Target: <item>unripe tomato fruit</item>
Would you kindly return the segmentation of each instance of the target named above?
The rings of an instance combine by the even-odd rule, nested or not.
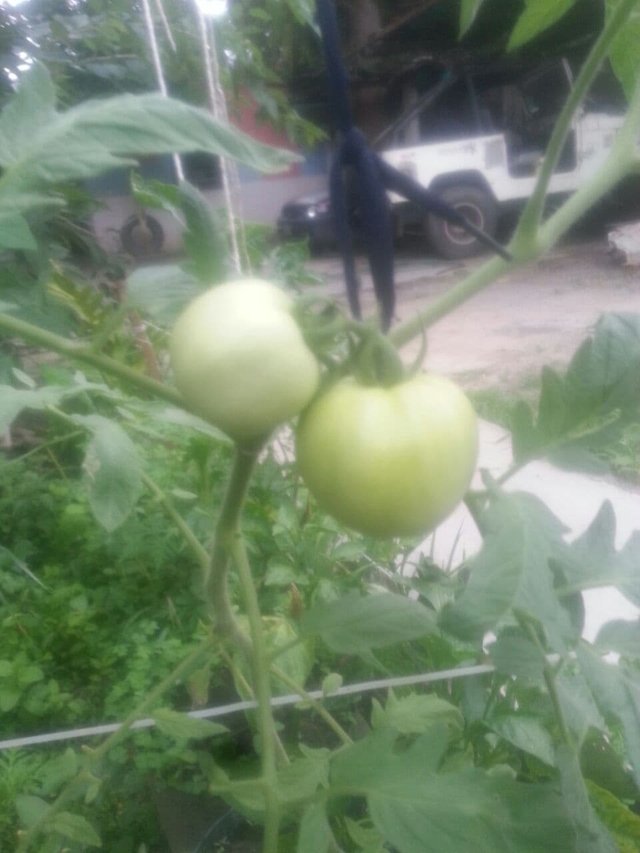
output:
[[[442,377],[420,374],[390,387],[365,386],[350,378],[340,381],[312,403],[299,421],[296,438],[297,462],[304,481],[323,509],[346,525],[364,533],[379,537],[412,536],[429,533],[455,508],[468,488],[476,465],[478,440],[476,415],[466,396],[454,383]]]
[[[291,312],[292,302],[286,293],[271,283],[257,279],[244,279],[216,286],[205,292],[190,303],[175,323],[170,342],[170,356],[177,387],[192,410],[242,443],[257,438],[301,411],[315,393],[319,379],[319,366]]]

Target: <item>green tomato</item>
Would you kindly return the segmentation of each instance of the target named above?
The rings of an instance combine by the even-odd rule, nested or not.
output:
[[[296,437],[297,462],[304,481],[323,509],[346,525],[367,534],[380,537],[423,535],[434,529],[459,503],[470,483],[476,465],[478,441],[476,415],[466,396],[454,383],[442,377],[421,374],[390,387],[363,386],[353,379],[342,380],[313,402],[300,419]]]
[[[191,409],[238,441],[245,442],[258,438],[300,412],[315,393],[319,379],[319,365],[307,345],[291,312],[292,302],[286,293],[271,283],[256,279],[244,279],[213,287],[190,303],[175,323],[170,342],[170,355],[177,388]]]

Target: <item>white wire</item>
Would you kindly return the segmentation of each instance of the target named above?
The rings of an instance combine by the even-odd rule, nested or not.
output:
[[[211,111],[215,118],[228,123],[228,113],[225,95],[220,82],[219,66],[213,25],[209,25],[199,4],[196,1],[195,6],[209,100]],[[223,189],[229,229],[234,267],[239,274],[242,269],[240,242],[238,231],[239,209],[239,182],[236,164],[225,157],[219,157]]]
[[[308,695],[315,699],[333,698],[390,688],[432,683],[466,677],[493,673],[496,668],[492,665],[475,665],[447,670],[374,680],[342,686],[327,696],[321,690],[309,691]],[[84,738],[113,733],[121,727],[123,723],[112,723],[28,736],[18,737],[0,741],[0,751],[43,744]],[[257,701],[240,701],[222,706],[188,712],[187,716],[197,719],[207,719],[233,715],[248,710],[257,709]],[[296,704],[305,701],[297,694],[272,697],[271,707],[281,707]],[[131,729],[153,728],[156,724],[152,718],[144,718],[133,723]]]
[[[168,91],[153,20],[149,0],[142,0],[145,23],[157,82],[160,92],[164,97],[168,97]],[[180,180],[184,180],[184,172],[180,157],[174,153],[173,158],[177,176]]]

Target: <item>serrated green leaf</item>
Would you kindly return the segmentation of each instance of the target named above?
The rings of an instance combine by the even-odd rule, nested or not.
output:
[[[568,727],[573,734],[578,744],[582,743],[590,729],[605,730],[606,726],[603,718],[599,711],[585,678],[580,671],[562,671],[555,681],[557,695]]]
[[[229,732],[226,726],[209,720],[195,718],[167,708],[161,708],[154,711],[152,715],[159,730],[172,738],[184,740],[209,738]]]
[[[44,128],[55,118],[55,94],[50,75],[43,64],[35,63],[28,74],[22,75],[16,94],[2,111],[0,115],[0,166],[7,167],[21,158],[25,141]]]
[[[631,12],[627,21],[614,40],[610,53],[610,60],[614,71],[621,83],[628,99],[630,99],[637,84],[640,67],[640,59],[638,55],[637,46],[640,41],[640,10],[637,6]],[[607,17],[608,18],[618,0],[606,0]]]
[[[37,244],[32,232],[26,220],[20,214],[0,211],[0,249],[5,249],[33,251],[37,250]]]
[[[616,652],[631,657],[640,658],[640,618],[634,621],[616,620],[603,624],[597,636],[594,645],[600,652]]]
[[[492,495],[488,508],[480,517],[479,522],[485,534],[483,548],[469,564],[470,574],[469,580],[460,598],[441,612],[440,624],[447,631],[468,640],[479,640],[486,631],[493,629],[508,612],[516,610],[529,615],[543,625],[550,644],[557,651],[564,650],[575,634],[568,616],[555,595],[551,559],[560,559],[566,548],[563,537],[565,529],[561,523],[537,497],[524,493],[508,494],[496,491]]]
[[[205,285],[212,285],[225,281],[229,273],[229,250],[219,217],[213,210],[201,192],[184,180],[179,187],[179,203],[185,219],[186,229],[183,235],[183,241],[188,258],[187,270]]]
[[[603,715],[616,718],[620,724],[625,745],[626,756],[632,770],[636,784],[640,787],[640,676],[627,668],[621,663],[617,665],[610,664],[604,661],[588,646],[581,644],[577,650],[577,657],[584,677],[590,688],[595,702]]]
[[[315,796],[319,789],[325,789],[328,785],[329,763],[329,751],[323,749],[313,750],[306,748],[302,758],[296,759],[278,771],[277,797],[288,819],[292,819],[295,810],[307,805]],[[247,780],[243,780],[241,786],[234,789],[233,782],[224,782],[218,787],[214,781],[210,789],[223,796],[225,800],[250,819],[262,820],[264,816],[264,786],[261,779],[256,779],[253,785]]]
[[[519,749],[532,755],[550,766],[554,766],[555,760],[553,741],[550,734],[539,719],[521,714],[494,715],[486,721],[486,725],[495,733]]]
[[[340,673],[331,672],[323,679],[321,688],[324,696],[330,695],[338,690],[343,685],[343,677]]]
[[[489,653],[497,671],[503,674],[516,677],[524,681],[539,684],[543,682],[544,661],[539,650],[529,638],[525,636],[519,628],[509,627],[500,632],[495,643],[489,647]]]
[[[327,603],[318,604],[305,614],[301,623],[301,632],[307,636],[319,635],[333,651],[357,654],[396,643],[419,638],[434,632],[435,628],[432,614],[422,605],[403,596],[390,593],[375,594],[362,597],[355,591],[339,600]]]
[[[0,218],[26,211],[42,204],[42,189],[61,182],[88,178],[115,167],[135,165],[137,158],[146,154],[184,153],[198,150],[231,158],[259,171],[280,171],[299,158],[294,154],[261,144],[232,126],[218,121],[206,110],[157,94],[123,95],[101,100],[86,101],[64,113],[57,113],[47,104],[52,86],[45,67],[39,66],[23,76],[21,90],[6,108],[0,121],[4,132],[0,144],[0,157],[4,157],[5,169],[0,181]]]
[[[372,721],[374,728],[388,726],[400,734],[421,734],[429,730],[437,723],[444,722],[451,732],[460,732],[465,724],[460,710],[450,703],[433,694],[427,695],[422,695],[414,693],[398,698],[391,692],[383,709],[381,708]]]
[[[59,755],[49,760],[39,772],[40,791],[43,795],[48,796],[55,794],[63,783],[75,776],[79,769],[78,758],[73,749],[67,748]]]
[[[15,806],[18,816],[21,825],[28,829],[36,823],[45,813],[48,809],[49,805],[46,801],[39,797],[31,795],[19,794],[15,800]]]
[[[640,849],[640,817],[632,811],[608,790],[602,788],[590,781],[586,781],[586,785],[590,801],[600,820],[613,835],[618,846],[620,853],[634,853]]]
[[[633,603],[640,606],[640,573],[638,569],[640,562],[640,530],[633,533],[623,548],[618,552],[615,547],[616,521],[614,509],[609,501],[604,501],[596,516],[585,532],[569,547],[558,562],[565,576],[569,591],[577,591],[607,586],[614,586]]]
[[[587,790],[575,752],[564,745],[557,750],[556,763],[559,770],[561,788],[564,802],[573,824],[577,841],[575,849],[581,853],[618,853],[616,845],[608,830],[603,826],[590,804]]]
[[[24,409],[41,410],[51,405],[58,405],[69,393],[69,389],[51,386],[33,389],[18,389],[3,384],[0,388],[0,433],[5,431]]]
[[[178,265],[157,265],[155,266],[139,267],[130,274],[127,281],[127,299],[130,304],[152,318],[158,323],[164,326],[171,326],[187,304],[202,292],[202,285],[188,272]]]
[[[324,803],[313,803],[305,810],[300,823],[297,846],[297,853],[329,853],[333,839],[333,835],[327,817]]]
[[[331,793],[366,796],[373,822],[386,841],[401,853],[471,853],[477,851],[496,853],[565,853],[573,849],[573,832],[565,815],[561,799],[550,786],[518,783],[502,775],[493,776],[475,768],[439,773],[438,769],[447,746],[447,727],[439,724],[415,740],[404,751],[399,748],[396,733],[389,729],[379,729],[357,743],[339,752],[332,761]]]
[[[640,401],[640,316],[633,314],[605,314],[599,320],[592,336],[578,350],[572,359],[565,377],[565,390],[567,407],[572,413],[574,421],[615,410],[637,409]]]
[[[526,0],[526,5],[517,22],[511,34],[508,44],[508,50],[512,50],[528,42],[562,18],[574,4],[577,0]]]
[[[96,520],[110,533],[125,521],[138,501],[143,489],[140,459],[136,447],[121,426],[113,420],[97,415],[84,416],[74,415],[73,419],[92,433],[92,438],[86,450],[83,466],[90,504]]]
[[[53,816],[48,826],[51,832],[56,832],[68,839],[92,847],[102,847],[101,839],[91,824],[83,816],[68,812],[59,812]]]

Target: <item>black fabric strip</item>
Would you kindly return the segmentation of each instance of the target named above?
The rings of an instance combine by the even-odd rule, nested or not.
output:
[[[434,194],[406,175],[389,165],[370,149],[364,136],[354,125],[349,99],[349,81],[341,56],[339,32],[333,0],[317,0],[317,14],[322,37],[330,97],[337,129],[341,137],[330,171],[329,179],[330,207],[342,260],[350,309],[355,318],[361,317],[358,276],[355,262],[350,205],[352,198],[346,187],[345,172],[353,179],[353,194],[356,204],[383,327],[385,331],[391,326],[395,305],[393,225],[387,191],[392,191],[415,203],[426,212],[434,214],[463,228],[504,258],[511,258],[503,247]]]

